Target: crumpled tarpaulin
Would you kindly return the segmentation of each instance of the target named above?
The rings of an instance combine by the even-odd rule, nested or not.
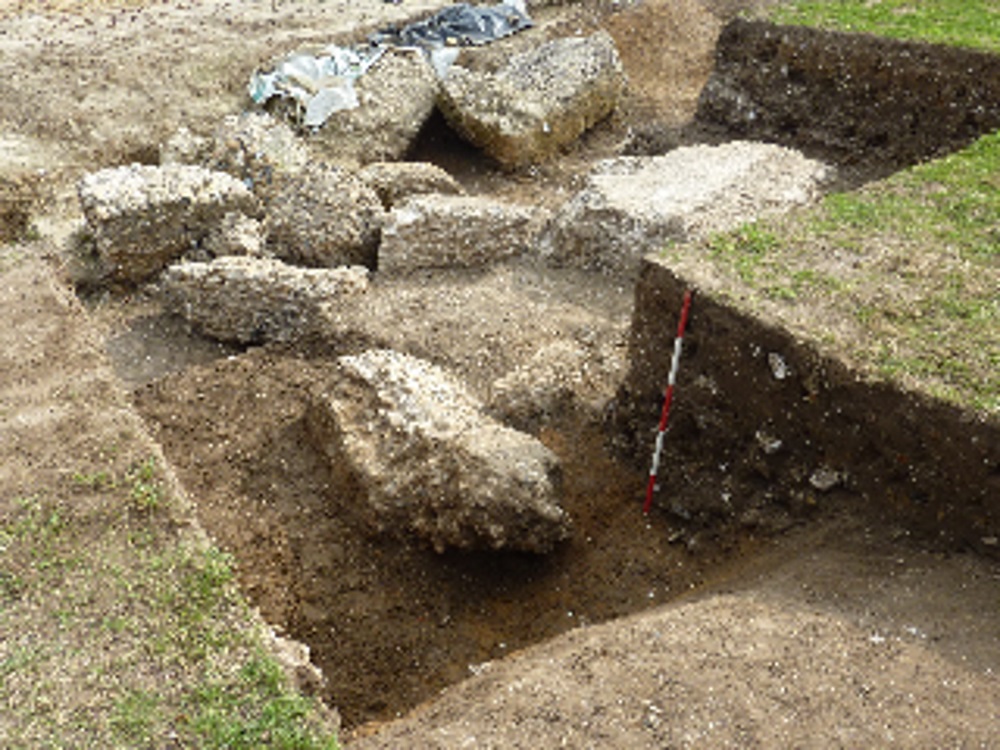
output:
[[[448,46],[453,47],[482,45],[510,35],[533,25],[525,10],[523,0],[510,0],[491,7],[472,6],[464,2],[445,8],[426,20],[410,24],[399,30],[389,29],[374,34],[369,38],[375,43],[428,49]]]
[[[360,106],[353,82],[375,64],[385,51],[383,46],[361,51],[329,46],[318,56],[296,53],[276,64],[272,71],[265,73],[256,70],[250,79],[249,94],[254,103],[261,104],[276,96],[293,99],[300,108],[302,126],[307,127],[319,127],[335,112]]]
[[[526,12],[524,0],[508,0],[495,6],[474,6],[462,3],[447,7],[426,20],[410,24],[400,29],[387,29],[371,35],[368,44],[350,50],[332,45],[318,55],[295,53],[279,62],[268,72],[254,71],[248,89],[251,99],[260,106],[276,96],[295,101],[302,127],[318,128],[334,113],[358,107],[359,101],[353,83],[381,59],[388,46],[419,48],[426,53],[438,76],[443,77],[458,55],[460,47],[480,45],[508,36],[533,25]]]

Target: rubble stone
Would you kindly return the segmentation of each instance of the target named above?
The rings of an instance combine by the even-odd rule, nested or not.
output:
[[[172,164],[205,165],[212,150],[212,139],[206,136],[197,134],[182,124],[167,140],[160,145],[159,154],[160,165]]]
[[[228,256],[207,263],[183,262],[169,267],[161,279],[161,291],[166,309],[183,317],[204,334],[222,340],[248,344],[269,341],[289,341],[321,331],[329,337],[336,309],[359,304],[368,287],[367,268],[347,267],[332,269],[305,269],[291,266],[274,259]]]
[[[518,429],[530,431],[577,408],[587,409],[595,415],[600,410],[608,393],[612,393],[615,384],[624,372],[626,362],[624,336],[604,342],[594,342],[589,345],[573,340],[559,340],[539,348],[528,361],[494,382],[490,389],[489,412]]]
[[[588,37],[575,37],[553,40],[532,51],[514,56],[506,67],[495,73],[472,71],[458,67],[452,69],[442,83],[439,106],[451,125],[469,141],[482,149],[502,165],[513,168],[543,161],[610,114],[616,107],[626,85],[624,70],[610,35],[602,31]]]
[[[327,122],[309,138],[309,143],[329,161],[346,166],[357,166],[377,161],[390,161],[402,159],[435,107],[438,83],[432,68],[420,50],[389,49],[377,63],[354,83],[360,104],[358,108],[334,113]]]
[[[345,265],[361,265],[374,268],[385,211],[376,193],[355,176],[343,169],[319,164],[310,164],[300,174],[279,176],[269,201],[266,223],[267,249],[276,256],[290,262],[315,267],[335,267]]]
[[[633,271],[644,254],[663,248],[669,241],[684,241],[730,229],[750,220],[813,201],[819,197],[821,184],[831,175],[828,167],[791,149],[769,144],[736,141],[718,146],[701,145],[677,149],[665,155],[649,157],[620,157],[599,162],[589,176],[587,187],[560,208],[540,238],[539,253],[552,264],[604,270]]]
[[[202,250],[207,259],[233,255],[246,255],[263,258],[266,254],[264,246],[265,239],[262,225],[259,220],[237,212],[232,212],[225,215],[204,241]]]
[[[486,197],[433,195],[412,197],[392,210],[382,234],[382,242],[379,252],[379,271],[386,273],[403,273],[424,268],[467,267],[485,266],[503,259],[522,254],[529,249],[543,222],[543,214],[536,209],[500,202]]]
[[[207,165],[211,168],[229,172],[245,182],[261,197],[266,197],[278,175],[293,175],[302,172],[311,159],[309,149],[288,123],[263,112],[246,112],[225,117],[212,137],[212,147],[207,156]]]
[[[429,541],[438,552],[448,548],[509,549],[545,553],[569,534],[569,519],[557,502],[558,458],[535,438],[503,426],[483,413],[480,405],[454,377],[428,362],[389,350],[369,350],[359,355],[340,357],[342,376],[316,403],[309,416],[310,430],[329,458],[335,481],[357,489],[366,501],[376,525],[382,530],[413,533]]]
[[[414,195],[433,193],[452,195],[460,195],[466,193],[461,185],[443,169],[427,162],[375,162],[364,167],[356,175],[376,192],[386,210],[390,210],[393,206]]]
[[[230,173],[247,184],[259,197],[266,198],[277,175],[300,173],[311,160],[308,147],[288,123],[265,112],[245,112],[240,114],[225,116],[211,137],[197,135],[182,125],[160,148],[161,163],[192,164]]]
[[[200,245],[226,215],[233,212],[252,214],[257,210],[256,201],[247,186],[227,173],[211,171],[196,165],[174,165],[154,166],[134,165],[105,169],[85,175],[78,184],[78,193],[84,216],[93,234],[98,256],[108,275],[119,281],[140,282],[156,274],[172,261]]]

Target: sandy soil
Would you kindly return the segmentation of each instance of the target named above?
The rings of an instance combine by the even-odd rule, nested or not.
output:
[[[567,469],[566,507],[576,522],[571,542],[550,557],[435,554],[422,547],[372,535],[355,517],[352,499],[331,494],[325,466],[302,426],[309,395],[330,369],[329,351],[231,350],[189,335],[141,296],[91,301],[92,315],[109,330],[107,351],[193,501],[205,530],[236,557],[242,590],[271,623],[310,645],[330,684],[323,696],[340,710],[359,747],[457,747],[473,736],[478,747],[556,747],[779,746],[989,746],[1000,706],[996,677],[1000,664],[1000,569],[980,558],[936,555],[881,527],[848,497],[832,493],[823,507],[773,515],[754,530],[689,528],[680,518],[658,511],[645,520],[638,509],[645,477],[614,462],[604,447],[599,411],[572,412],[538,431]],[[152,160],[159,142],[180,123],[201,130],[239,106],[247,70],[272,53],[408,15],[435,3],[386,4],[365,3],[202,3],[178,6],[127,3],[104,13],[70,2],[63,13],[29,14],[7,2],[0,39],[0,136],[0,172],[47,169],[48,214],[38,227],[59,237],[76,221],[70,180],[81,170],[137,158]],[[490,382],[549,341],[583,334],[612,342],[627,321],[629,291],[594,278],[574,284],[519,269],[413,289],[383,289],[382,305],[404,297],[413,322],[385,337],[457,370],[484,396]],[[696,2],[648,2],[604,20],[620,45],[635,92],[619,117],[599,128],[557,163],[527,174],[503,175],[440,132],[426,132],[417,150],[449,168],[471,189],[523,200],[552,202],[567,192],[589,160],[621,149],[637,133],[666,133],[689,118],[707,72],[720,19]],[[598,23],[599,14],[555,7],[546,11],[572,26]],[[398,724],[381,725],[471,675],[472,679]],[[518,683],[529,686],[524,701],[504,700]],[[715,10],[730,14],[741,3],[715,2]],[[709,483],[697,490],[718,497],[722,485]],[[672,632],[648,649],[654,633]]]

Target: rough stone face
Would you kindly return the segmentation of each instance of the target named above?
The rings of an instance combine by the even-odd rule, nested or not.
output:
[[[361,267],[346,267],[334,269],[305,269],[294,267],[273,259],[229,256],[208,263],[182,262],[167,269],[161,280],[161,291],[166,309],[187,319],[201,332],[220,340],[247,343],[293,340],[321,330],[328,336],[336,317],[336,309],[359,304],[368,287],[367,270]]]
[[[829,168],[792,150],[770,144],[733,142],[717,146],[702,145],[677,149],[665,155],[650,157],[622,157],[599,162],[588,179],[588,186],[559,209],[540,239],[540,254],[554,264],[602,270],[633,271],[644,254],[661,248],[670,241],[682,241],[735,227],[744,222],[816,200],[820,186],[830,175]]]
[[[265,256],[263,227],[259,220],[236,212],[226,214],[204,241],[202,251],[208,260],[218,257],[234,255]]]
[[[97,252],[108,275],[120,281],[140,282],[156,274],[172,261],[199,245],[230,212],[253,214],[256,210],[256,201],[247,186],[230,175],[191,165],[134,165],[107,169],[85,175],[78,184],[78,193],[84,216],[94,236]]]
[[[586,38],[565,38],[551,41],[530,52],[514,56],[506,67],[496,73],[474,72],[458,67],[453,68],[442,83],[439,106],[451,125],[467,139],[506,167],[516,167],[544,160],[614,111],[626,85],[623,69],[611,36],[603,31]]]
[[[563,415],[575,408],[584,407],[595,413],[604,405],[599,401],[603,395],[613,392],[614,384],[625,371],[625,347],[622,337],[616,340],[586,344],[571,340],[560,340],[542,347],[523,365],[516,368],[492,384],[489,402],[490,412],[517,429],[533,431],[546,422]]]
[[[196,134],[187,127],[182,125],[171,134],[169,138],[160,145],[159,154],[161,165],[174,164],[205,165],[213,146],[212,139],[203,135]]]
[[[378,162],[367,165],[356,174],[362,181],[374,190],[387,211],[410,196],[431,193],[450,195],[460,195],[466,193],[461,185],[445,171],[433,164],[424,162]]]
[[[265,112],[245,112],[240,114],[226,116],[210,137],[200,136],[182,126],[160,148],[161,163],[201,165],[214,170],[227,172],[246,183],[259,197],[267,197],[277,175],[300,173],[311,160],[308,147],[288,123]]]
[[[485,197],[467,196],[425,195],[411,198],[392,210],[382,234],[382,242],[379,252],[379,270],[386,273],[403,273],[423,268],[466,267],[484,266],[508,257],[519,255],[528,250],[542,222],[542,215],[538,210],[500,202]]]
[[[244,181],[260,196],[266,197],[278,175],[292,175],[300,173],[310,161],[309,148],[287,123],[267,113],[259,112],[246,112],[241,114],[226,116],[212,137],[212,147],[207,155],[207,165],[214,169],[226,171]]]
[[[365,498],[378,528],[418,534],[441,552],[447,547],[521,550],[545,553],[568,535],[569,520],[557,502],[558,458],[534,438],[503,426],[482,413],[479,403],[453,377],[430,363],[389,350],[371,350],[359,355],[341,357],[342,377],[317,402],[309,416],[312,434],[329,456],[336,481],[357,489]]]
[[[390,161],[402,158],[434,108],[438,84],[433,70],[420,51],[391,49],[354,84],[361,104],[358,108],[334,113],[326,123],[309,138],[309,143],[328,160],[336,163],[355,166],[377,161]]]
[[[343,265],[363,265],[374,268],[385,211],[376,193],[356,177],[342,169],[314,163],[306,167],[300,174],[279,176],[269,201],[266,223],[267,249],[278,257],[294,263],[316,267],[335,267]]]

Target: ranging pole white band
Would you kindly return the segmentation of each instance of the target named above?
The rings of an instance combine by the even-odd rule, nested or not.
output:
[[[660,458],[662,451],[665,433],[665,431],[661,431],[657,434],[650,473],[652,477],[657,477],[660,462]]]
[[[676,378],[679,367],[680,360],[682,349],[682,336],[679,336],[675,339],[670,371],[668,378],[668,385],[673,387],[676,383]]]

